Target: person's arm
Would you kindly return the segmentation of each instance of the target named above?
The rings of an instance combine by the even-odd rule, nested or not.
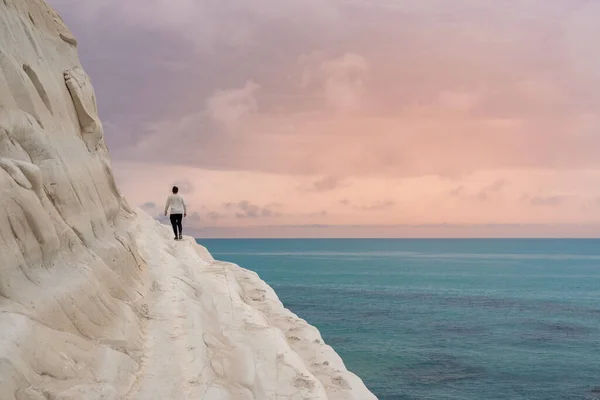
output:
[[[184,209],[184,217],[187,217],[187,204],[184,198],[182,196],[182,201]]]
[[[171,197],[170,195],[167,199],[165,207],[165,211],[164,212],[165,216],[167,216],[169,206],[170,206]]]

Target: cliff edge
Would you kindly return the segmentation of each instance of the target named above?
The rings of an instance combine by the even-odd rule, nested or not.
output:
[[[77,57],[77,42],[57,13],[42,0],[0,0],[0,400],[201,399],[375,399],[359,378],[347,371],[340,357],[324,342],[316,329],[283,307],[273,290],[254,273],[228,263],[218,262],[191,238],[175,243],[169,230],[141,211],[130,207],[115,185],[93,88]]]

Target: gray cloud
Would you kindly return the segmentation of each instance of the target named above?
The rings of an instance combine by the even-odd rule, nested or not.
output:
[[[449,194],[454,197],[457,197],[465,199],[474,199],[481,202],[485,202],[489,200],[499,196],[502,192],[502,191],[509,183],[505,180],[501,179],[497,180],[478,191],[474,193],[467,193],[467,192],[464,186],[460,185],[450,191]]]
[[[266,221],[285,216],[293,216],[307,218],[324,218],[332,214],[326,210],[294,215],[286,214],[276,211],[282,206],[278,204],[271,204],[267,206],[259,206],[246,201],[242,201],[235,203],[224,203],[222,207],[226,210],[225,212],[208,210],[204,212],[192,212],[184,221],[185,229],[195,232],[201,232],[208,226],[212,229],[222,229],[219,226],[220,222],[230,219],[235,219],[242,220],[246,219],[259,220],[266,220]],[[170,225],[170,221],[169,217],[162,214],[156,214],[155,219],[164,224]],[[157,211],[150,208],[149,213]],[[264,225],[273,227],[279,225]],[[207,224],[212,224],[212,228]]]
[[[322,210],[320,211],[306,214],[305,216],[310,218],[311,217],[315,217],[324,218],[332,214],[328,211],[326,210]]]
[[[193,212],[192,214],[188,215],[187,220],[191,222],[192,224],[201,222],[202,221],[202,217],[200,213],[198,212]]]
[[[379,210],[383,210],[388,209],[394,207],[396,203],[393,201],[389,200],[387,201],[382,201],[371,204],[360,206],[359,207],[360,209],[370,211]]]
[[[506,180],[498,180],[491,184],[492,185],[487,186],[477,193],[476,198],[480,201],[486,201],[493,197],[498,195],[507,184]]]
[[[143,204],[140,207],[146,211],[150,211],[156,209],[157,205],[156,203],[152,202],[147,202]]]
[[[211,211],[207,213],[207,218],[213,221],[217,221],[227,217],[226,216],[226,214],[214,211]]]
[[[534,196],[526,195],[522,198],[531,205],[537,207],[556,207],[564,204],[567,199],[567,196],[558,195],[546,196]]]
[[[360,205],[354,204],[348,199],[343,199],[338,202],[343,205],[351,208],[356,210],[365,211],[376,211],[388,209],[393,208],[396,204],[396,202],[391,200],[378,201],[370,204],[364,204]]]
[[[234,216],[239,219],[249,219],[268,218],[272,218],[281,216],[281,213],[274,210],[280,206],[276,204],[268,206],[259,206],[252,203],[248,201],[241,201],[236,203],[225,203],[224,206],[225,209],[230,210],[234,212]]]
[[[334,190],[342,187],[346,187],[350,184],[345,180],[335,176],[326,176],[311,184],[309,187],[302,187],[299,189],[303,190],[317,192],[325,192]]]

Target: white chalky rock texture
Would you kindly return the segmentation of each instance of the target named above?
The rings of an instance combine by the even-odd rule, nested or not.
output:
[[[254,273],[231,264],[216,261],[190,237],[180,242],[173,241],[170,230],[139,210],[132,210],[115,186],[92,83],[78,61],[77,42],[56,12],[40,0],[0,0],[0,400],[200,399],[215,400],[276,399],[375,399],[358,377],[347,371],[342,360],[323,340],[317,330],[284,308],[271,288]]]

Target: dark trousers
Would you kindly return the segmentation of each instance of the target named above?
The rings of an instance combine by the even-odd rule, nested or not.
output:
[[[170,218],[171,224],[172,225],[175,236],[175,237],[179,237],[182,233],[182,224],[183,214],[170,214]]]

